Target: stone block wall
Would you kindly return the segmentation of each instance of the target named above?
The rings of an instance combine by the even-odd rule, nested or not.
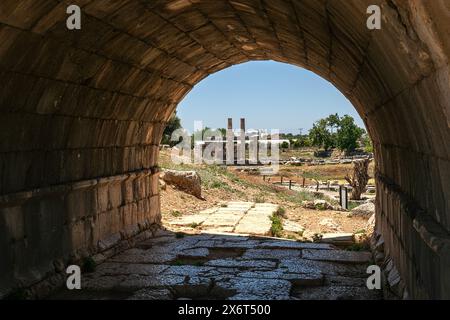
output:
[[[32,286],[53,275],[62,266],[72,263],[81,264],[84,258],[93,256],[100,260],[115,253],[116,247],[142,233],[153,231],[152,227],[160,223],[158,184],[158,168],[138,172],[44,188],[0,197],[0,251],[2,255],[0,266],[0,296],[8,293],[11,288]]]
[[[399,272],[399,278],[392,281],[400,280],[406,284],[406,290],[403,294],[403,298],[426,299],[450,299],[450,240],[447,232],[442,226],[429,216],[418,206],[416,201],[401,191],[395,183],[379,175],[377,181],[377,229],[384,241],[384,253]]]

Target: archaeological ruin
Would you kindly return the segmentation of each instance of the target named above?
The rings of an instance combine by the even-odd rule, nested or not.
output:
[[[363,119],[375,145],[377,193],[376,230],[384,242],[384,250],[398,271],[404,285],[403,297],[413,299],[450,299],[450,0],[201,0],[1,0],[0,9],[0,298],[17,289],[62,282],[60,271],[70,264],[89,256],[110,256],[157,232],[160,216],[158,189],[158,162],[159,144],[165,124],[183,97],[198,83],[209,75],[236,64],[254,60],[275,60],[308,69],[334,84],[352,103]],[[67,29],[67,8],[70,3],[81,7],[81,29]],[[381,9],[381,29],[369,30],[367,7],[377,4]]]

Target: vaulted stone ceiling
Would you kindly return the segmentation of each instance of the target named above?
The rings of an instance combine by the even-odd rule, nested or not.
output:
[[[450,2],[445,0],[205,0],[72,0],[2,0],[0,4],[0,146],[1,194],[11,194],[96,178],[113,176],[153,168],[157,165],[158,146],[164,125],[182,98],[200,81],[210,74],[245,61],[269,59],[292,64],[311,70],[334,84],[355,105],[375,142],[378,180],[382,199],[378,204],[380,224],[403,274],[419,274],[422,284],[413,292],[417,296],[441,296],[450,294],[450,282],[438,285],[432,276],[418,270],[430,270],[430,260],[438,261],[435,272],[449,280],[448,259],[423,245],[425,235],[412,232],[416,212],[422,212],[439,231],[439,239],[447,239],[450,229],[450,88],[448,58],[450,54]],[[82,10],[82,30],[69,32],[66,27],[66,9],[69,4],[78,4]],[[374,4],[381,5],[383,18],[381,31],[366,29],[367,7]],[[399,212],[403,202],[415,208],[405,219]],[[409,287],[415,287],[411,276]]]

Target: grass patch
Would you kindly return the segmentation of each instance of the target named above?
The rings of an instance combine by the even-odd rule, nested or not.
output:
[[[201,225],[198,223],[194,223],[196,222],[192,223],[188,226],[191,228],[195,229],[199,227]]]
[[[209,188],[214,189],[220,188],[224,188],[228,185],[227,184],[219,180],[215,181],[213,181],[209,186]]]
[[[348,210],[350,211],[357,207],[361,205],[362,204],[357,202],[351,201],[349,201],[348,204]]]
[[[275,213],[277,216],[285,218],[286,216],[286,212],[285,208],[281,207],[279,207]]]
[[[272,223],[271,230],[271,235],[274,237],[282,237],[283,230],[282,221],[281,217],[276,214],[274,214],[271,218]]]
[[[319,198],[314,194],[306,191],[299,191],[294,194],[280,193],[278,193],[279,200],[286,201],[301,205],[304,201],[313,201]]]
[[[171,215],[174,217],[181,217],[182,215],[182,213],[180,211],[176,210],[175,210],[171,212]]]
[[[266,197],[265,194],[261,193],[259,194],[254,196],[253,202],[258,203],[264,203],[266,201]]]

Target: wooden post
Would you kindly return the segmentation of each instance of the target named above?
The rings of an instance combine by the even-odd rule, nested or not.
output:
[[[281,185],[283,185],[283,176],[281,176]]]
[[[304,176],[303,178],[302,185],[303,188],[305,188],[305,184],[306,180]]]
[[[263,175],[263,180],[266,181],[266,177],[267,176]]]
[[[348,190],[344,185],[340,185],[339,189],[339,193],[340,203],[341,207],[347,210],[348,210]]]
[[[292,180],[289,180],[289,190],[292,190]]]

